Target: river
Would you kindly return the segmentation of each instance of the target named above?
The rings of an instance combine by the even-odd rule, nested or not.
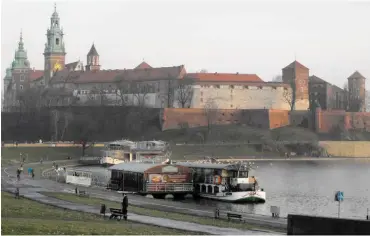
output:
[[[215,206],[225,210],[238,211],[255,214],[270,215],[270,206],[280,206],[281,216],[285,216],[289,213],[294,214],[304,214],[324,216],[332,216],[336,217],[338,214],[338,202],[334,202],[334,195],[336,191],[344,191],[344,200],[341,204],[340,217],[357,218],[365,219],[368,207],[370,212],[370,159],[358,159],[354,160],[332,160],[328,161],[324,160],[312,161],[273,161],[269,162],[265,161],[255,162],[257,168],[250,174],[256,176],[262,188],[266,191],[267,197],[266,203],[262,204],[234,204],[202,199],[195,201],[191,199],[184,200],[188,203]],[[100,167],[85,167],[94,172],[94,176],[100,176],[99,179],[105,179],[107,175],[107,170]]]

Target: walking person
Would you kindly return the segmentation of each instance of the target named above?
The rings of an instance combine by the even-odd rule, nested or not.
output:
[[[124,216],[124,219],[127,220],[127,216],[128,200],[128,196],[124,193],[123,192],[123,197],[121,205],[122,207],[122,212]]]

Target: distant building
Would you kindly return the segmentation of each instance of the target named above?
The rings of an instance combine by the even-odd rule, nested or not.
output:
[[[365,112],[366,110],[366,78],[357,71],[355,71],[348,79],[349,102],[349,110],[355,112]]]
[[[324,80],[314,75],[309,77],[309,92],[310,102],[317,102],[323,110],[345,110],[347,107],[347,94],[343,89],[331,84]]]

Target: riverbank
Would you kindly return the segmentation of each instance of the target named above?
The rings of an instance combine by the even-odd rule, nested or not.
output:
[[[36,235],[60,234],[75,235],[82,235],[101,234],[105,235],[121,233],[128,234],[165,234],[184,235],[193,234],[197,232],[178,230],[130,222],[119,223],[116,221],[108,221],[98,216],[93,214],[63,209],[48,205],[43,204],[23,198],[16,199],[13,194],[2,192],[1,197],[2,205],[1,209],[2,223],[2,234],[9,235]]]
[[[224,222],[221,227],[216,227],[217,222],[213,223],[214,219],[212,219],[214,212],[209,212],[197,211],[198,218],[203,218],[203,224],[191,220],[194,216],[190,216],[194,209],[187,209],[186,206],[181,207],[171,206],[174,204],[168,204],[160,200],[156,201],[158,203],[139,203],[136,198],[129,197],[129,201],[133,206],[140,205],[141,215],[132,214],[128,217],[136,222],[153,224],[164,227],[176,228],[179,230],[184,230],[191,229],[196,226],[198,232],[202,232],[207,234],[226,234],[230,235],[251,234],[259,234],[263,230],[268,232],[270,229],[265,221],[259,219],[260,217],[255,218],[251,217],[251,218],[246,217],[247,224],[243,225],[238,222]],[[19,183],[13,181],[5,181],[9,184],[22,186],[21,191],[25,197],[33,199],[45,203],[56,202],[57,199],[43,195],[42,192],[50,192],[61,193],[66,191],[73,192],[75,187],[67,184],[57,183],[53,181],[44,179],[37,179],[33,180],[24,175]],[[102,203],[112,200],[118,202],[121,200],[122,196],[119,194],[114,192],[110,192],[97,188],[79,188],[88,192],[91,197],[99,197],[99,201]],[[90,210],[92,206],[78,204],[69,208],[70,209],[89,209],[89,212],[96,213],[100,212],[98,206],[93,207],[94,211]],[[3,173],[9,177],[13,170],[9,167],[4,169]],[[260,231],[247,231],[247,225],[259,230]],[[168,215],[173,218],[177,218],[178,220],[169,219],[169,217],[161,217],[157,214],[161,214],[164,216]],[[235,229],[234,224],[239,224],[240,229]],[[231,225],[226,228],[221,228],[227,224]],[[189,221],[182,220],[182,218],[188,219]],[[182,204],[174,202],[175,205]],[[286,223],[283,229],[286,230]],[[158,217],[153,217],[154,213]],[[220,220],[220,225],[223,221],[225,220]],[[67,205],[64,202],[62,206]],[[259,222],[261,226],[257,226]],[[147,213],[147,216],[142,212]]]
[[[300,157],[282,158],[278,157],[274,158],[254,157],[248,157],[244,158],[219,158],[216,160],[221,161],[232,161],[230,162],[239,161],[288,161],[334,161],[353,160],[366,160],[370,161],[370,157]]]

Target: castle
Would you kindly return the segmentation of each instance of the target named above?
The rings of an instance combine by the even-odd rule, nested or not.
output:
[[[282,81],[276,82],[265,82],[257,74],[221,73],[188,73],[183,65],[168,67],[153,68],[145,62],[132,69],[101,70],[100,57],[94,43],[86,57],[86,65],[80,60],[66,64],[66,48],[64,40],[64,33],[56,6],[50,20],[50,27],[47,31],[44,53],[44,70],[38,70],[32,69],[27,57],[22,34],[20,36],[18,47],[10,67],[6,69],[6,75],[4,79],[4,98],[3,111],[12,111],[25,110],[37,106],[93,106],[97,105],[112,106],[139,106],[156,108],[171,109],[167,114],[186,109],[193,109],[191,112],[207,109],[225,111],[230,114],[237,110],[269,111],[277,117],[284,117],[286,112],[293,111],[299,111],[306,112],[314,107],[326,111],[337,111],[366,112],[366,107],[365,77],[356,71],[348,77],[348,89],[339,88],[314,75],[310,76],[309,69],[297,61],[292,62],[282,70]],[[275,118],[274,122],[269,122],[268,128],[279,127],[293,122],[280,118]],[[219,123],[226,123],[221,118]]]

